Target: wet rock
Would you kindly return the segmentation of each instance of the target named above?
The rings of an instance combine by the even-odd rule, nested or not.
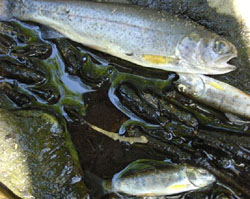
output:
[[[138,116],[147,122],[155,124],[157,124],[160,122],[158,118],[160,117],[160,112],[150,105],[141,100],[139,95],[137,93],[136,89],[132,87],[132,89],[130,85],[122,85],[118,88],[117,93],[120,101],[124,106],[129,107],[130,110]]]
[[[38,34],[38,27],[33,25],[26,24],[26,25],[20,23],[14,20],[8,22],[4,21],[0,21],[0,29],[1,33],[7,35],[11,37],[20,45],[26,44],[28,43],[30,44],[39,40],[40,40]]]
[[[80,52],[78,48],[67,42],[64,43],[65,39],[60,40],[62,45],[60,47],[61,57],[55,45],[42,39],[40,30],[37,26],[15,21],[9,22],[0,22],[0,53],[2,53],[0,60],[0,107],[9,108],[25,108],[42,107],[48,109],[52,109],[57,111],[68,119],[67,115],[62,107],[66,104],[77,106],[81,110],[85,109],[81,98],[81,94],[89,89],[89,86],[82,83],[79,77],[74,77],[68,75],[75,75],[79,74],[79,67],[83,67],[82,64],[83,59],[79,61],[76,59],[80,59],[80,54],[86,56],[86,53]],[[77,113],[84,113],[82,111]]]
[[[45,43],[40,43],[36,42],[38,43],[33,43],[29,45],[25,46],[21,46],[15,47],[11,50],[11,55],[16,56],[19,58],[23,59],[23,58],[25,59],[29,57],[34,57],[42,59],[46,59],[47,58],[51,55],[52,49],[52,48],[49,44]]]
[[[66,39],[56,39],[55,41],[59,50],[59,51],[63,57],[63,58],[65,62],[65,68],[68,73],[72,75],[76,75],[78,74],[80,69],[84,66],[84,64],[86,61],[86,54],[85,56],[75,47]]]
[[[29,88],[30,91],[43,100],[49,104],[55,104],[59,101],[60,97],[60,93],[57,88],[52,85],[48,85],[50,86],[43,87],[33,88]]]
[[[0,108],[0,150],[1,154],[0,159],[1,164],[0,165],[0,182],[2,182],[13,192],[18,196],[24,199],[40,198],[47,199],[55,198],[62,199],[76,199],[83,198],[86,193],[86,191],[77,157],[64,126],[53,116],[38,110],[22,111],[8,111]]]
[[[188,133],[192,132],[195,133],[198,129],[208,128],[232,132],[243,133],[249,132],[247,124],[238,126],[231,124],[229,120],[222,113],[218,111],[200,104],[186,97],[174,90],[172,86],[175,79],[174,77],[170,75],[167,80],[148,79],[134,75],[130,75],[123,73],[119,73],[114,80],[109,93],[112,102],[125,114],[133,120],[143,121],[146,123],[163,126],[167,131],[174,132],[184,132]]]
[[[65,63],[65,71],[71,75],[79,76],[84,83],[94,88],[99,88],[104,85],[103,84],[109,80],[110,74],[112,71],[112,67],[106,64],[104,66],[101,62],[101,58],[94,54],[87,51],[77,44],[73,45],[75,43],[66,39],[56,39],[55,42],[57,45],[58,49],[62,56]],[[107,63],[106,59],[105,62]]]
[[[81,69],[80,70],[80,76],[82,80],[86,83],[90,85],[94,88],[98,88],[102,87],[105,83],[106,82],[110,80],[111,75],[110,75],[112,72],[112,66],[107,65],[103,65],[95,63],[94,64],[94,59],[92,58],[88,55],[89,56],[85,56],[85,63]]]
[[[16,42],[10,37],[6,35],[2,34],[0,34],[0,53],[3,54],[7,54],[11,48],[14,48],[12,47],[16,46]]]
[[[0,75],[3,77],[11,79],[15,79],[23,83],[30,84],[39,84],[45,81],[45,75],[40,71],[31,69],[25,66],[27,65],[19,63],[17,61],[12,59],[8,57],[1,57],[0,62]]]
[[[31,97],[17,90],[17,85],[8,83],[6,82],[0,82],[0,94],[4,95],[14,104],[18,107],[23,107],[28,106],[31,102]],[[5,102],[1,102],[0,100],[0,105],[7,108]]]

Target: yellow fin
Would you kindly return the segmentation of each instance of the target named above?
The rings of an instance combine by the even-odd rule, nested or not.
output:
[[[144,60],[152,64],[167,64],[172,63],[176,60],[174,58],[170,57],[162,56],[147,54],[143,54],[142,57]]]
[[[209,85],[217,89],[218,90],[222,90],[223,92],[224,88],[224,87],[219,84],[215,82],[209,82]]]
[[[168,189],[178,190],[176,191],[181,190],[188,188],[189,185],[187,184],[177,184],[170,186]]]

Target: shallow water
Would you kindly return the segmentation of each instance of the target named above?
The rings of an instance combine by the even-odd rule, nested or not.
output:
[[[182,198],[207,198],[211,199],[220,198],[250,198],[249,190],[250,182],[249,170],[250,162],[249,125],[237,126],[232,125],[222,113],[207,107],[179,94],[173,86],[173,82],[178,78],[176,74],[155,70],[145,69],[104,54],[94,51],[74,42],[64,39],[46,41],[41,38],[38,26],[16,21],[6,23],[2,22],[0,28],[1,38],[8,37],[11,44],[0,42],[1,62],[0,67],[5,67],[4,63],[14,62],[13,69],[10,73],[1,73],[0,84],[1,100],[1,107],[21,109],[39,108],[51,111],[61,119],[66,119],[69,131],[78,153],[83,170],[88,170],[103,179],[109,179],[133,161],[142,158],[146,158],[158,160],[164,160],[175,163],[185,162],[205,168],[215,175],[218,180],[216,184],[206,190],[187,194]],[[150,141],[146,144],[130,144],[113,140],[95,131],[88,126],[85,121],[112,132],[119,132],[131,137],[143,135]],[[243,77],[235,79],[232,75],[219,77],[244,90],[249,92],[249,78],[245,72]],[[244,56],[235,61],[240,67],[244,65]],[[96,188],[86,181],[86,185],[90,184],[90,192]],[[205,24],[210,24],[204,19],[199,21]],[[106,198],[117,198],[113,194]],[[130,119],[137,122],[126,122]],[[26,76],[20,75],[25,71]],[[31,48],[32,44],[38,47]],[[248,70],[243,67],[243,71]]]

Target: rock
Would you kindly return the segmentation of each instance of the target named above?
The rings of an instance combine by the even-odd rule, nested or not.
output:
[[[53,115],[37,110],[25,110],[9,111],[4,109],[0,109],[0,163],[0,182],[4,183],[10,190],[18,196],[24,199],[52,199],[78,199],[83,198],[86,194],[87,190],[84,184],[76,153],[69,138],[69,136],[65,128]]]

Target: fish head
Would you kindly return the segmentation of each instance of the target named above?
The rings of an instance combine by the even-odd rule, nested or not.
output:
[[[190,166],[188,166],[186,171],[187,173],[188,178],[191,184],[192,183],[195,187],[200,188],[201,188],[211,184],[216,181],[215,177],[206,170],[201,168],[197,168]]]
[[[194,97],[199,97],[205,94],[206,90],[205,80],[204,82],[203,77],[204,76],[197,74],[190,74],[180,73],[179,76],[179,78],[175,83],[179,92],[183,93],[187,95],[190,95]]]
[[[192,32],[188,36],[184,37],[177,47],[177,55],[183,62],[188,63],[200,70],[205,71],[201,74],[223,74],[235,70],[236,68],[235,66],[228,63],[228,61],[237,56],[237,50],[235,46],[231,43],[225,39],[217,35],[217,34],[206,31],[201,31],[200,33]]]

